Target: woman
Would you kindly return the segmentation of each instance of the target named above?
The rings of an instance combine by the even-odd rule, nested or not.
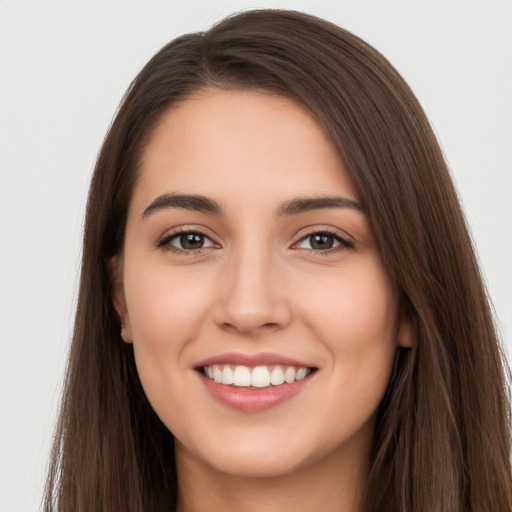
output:
[[[211,510],[460,511],[512,510],[507,375],[469,235],[442,154],[420,106],[400,76],[379,53],[351,34],[324,21],[289,11],[252,11],[228,18],[205,33],[186,35],[168,44],[147,64],[130,87],[104,143],[92,181],[87,212],[80,293],[66,386],[47,490],[46,509],[55,501],[59,510]]]

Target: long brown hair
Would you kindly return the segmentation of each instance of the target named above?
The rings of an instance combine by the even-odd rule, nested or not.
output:
[[[388,392],[379,408],[364,508],[366,512],[482,512],[512,510],[508,374],[470,237],[441,150],[421,108],[408,86],[383,56],[351,33],[320,19],[292,11],[249,11],[226,19],[207,32],[180,36],[157,53],[132,82],[105,140],[96,165],[87,206],[80,288],[74,333],[44,503],[45,510],[149,512],[172,510],[177,496],[172,435],[159,420],[144,395],[135,366],[132,346],[121,341],[118,318],[111,302],[112,290],[108,261],[122,249],[127,212],[141,154],[158,120],[168,108],[204,87],[258,89],[291,96],[306,106],[332,137],[358,189],[388,271],[400,290],[403,307],[414,325],[414,348],[399,349]]]

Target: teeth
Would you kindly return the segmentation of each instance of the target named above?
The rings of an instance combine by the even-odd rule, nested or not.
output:
[[[247,366],[239,365],[233,368],[232,366],[227,364],[223,365],[214,364],[203,368],[205,376],[217,383],[221,383],[225,385],[233,385],[237,387],[242,387],[265,388],[271,385],[275,386],[287,383],[289,384],[303,379],[310,373],[310,369],[302,367],[296,368],[291,366],[285,367],[277,365],[270,368],[266,366],[258,366],[251,369]]]
[[[295,380],[299,381],[300,380],[304,379],[307,375],[307,369],[305,368],[300,368],[296,371],[296,375]]]
[[[234,371],[234,380],[233,385],[240,387],[247,387],[251,385],[251,372],[248,367],[242,366],[237,366]]]
[[[254,368],[252,372],[251,381],[251,386],[260,388],[267,387],[271,384],[270,373],[267,367],[263,366],[259,366]]]
[[[276,366],[272,371],[270,375],[270,383],[273,385],[278,385],[283,384],[285,380],[284,375],[284,373],[282,367],[278,366]]]
[[[234,383],[234,378],[233,371],[229,365],[225,365],[222,374],[222,384],[229,385]]]
[[[219,365],[213,365],[213,380],[218,383],[221,383],[222,381],[222,373],[223,373]]]
[[[289,367],[285,370],[284,374],[284,378],[287,383],[291,383],[295,381],[296,373],[296,372],[295,368],[291,367]]]

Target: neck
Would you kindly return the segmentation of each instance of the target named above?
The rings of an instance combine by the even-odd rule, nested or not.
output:
[[[279,476],[255,477],[241,476],[223,473],[190,455],[182,445],[176,442],[176,460],[178,472],[179,496],[177,512],[196,512],[213,509],[217,512],[229,512],[242,510],[246,512],[295,512],[299,509],[303,512],[359,512],[361,502],[368,470],[368,445],[360,447],[360,454],[332,453],[326,457],[304,467]]]

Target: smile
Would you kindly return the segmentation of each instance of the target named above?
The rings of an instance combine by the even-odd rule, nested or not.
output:
[[[281,355],[268,353],[252,354],[224,353],[209,358],[197,363],[194,367],[207,391],[216,401],[230,409],[248,413],[256,413],[271,409],[287,402],[307,388],[315,381],[319,367]]]
[[[202,367],[202,371],[205,376],[216,383],[242,388],[258,389],[289,384],[302,380],[312,372],[312,368],[277,365],[270,366],[264,365],[251,367],[243,365],[221,364],[213,364]]]

